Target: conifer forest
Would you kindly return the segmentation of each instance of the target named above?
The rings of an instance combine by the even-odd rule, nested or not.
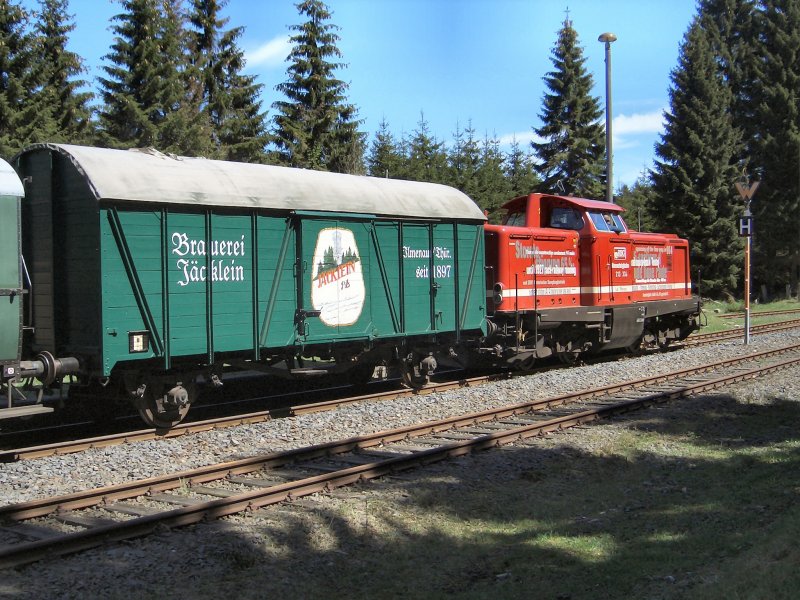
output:
[[[550,72],[530,75],[543,78],[546,90],[539,107],[532,106],[530,119],[537,141],[503,150],[497,137],[475,131],[470,123],[455,123],[451,140],[432,135],[423,110],[414,131],[397,135],[385,118],[370,137],[343,76],[347,67],[337,43],[348,33],[335,25],[335,15],[322,0],[297,1],[297,21],[290,28],[290,49],[284,82],[270,91],[245,72],[245,55],[239,44],[244,27],[231,27],[223,15],[227,0],[118,0],[118,12],[110,24],[114,39],[96,81],[86,81],[84,59],[66,48],[75,24],[68,0],[39,0],[37,10],[25,9],[19,0],[0,0],[0,155],[8,161],[32,142],[55,142],[119,148],[152,147],[164,153],[441,183],[461,189],[497,220],[503,202],[534,191],[603,199],[605,187],[605,129],[601,99],[592,95],[596,85],[587,69],[580,35],[567,17],[553,39]],[[696,15],[687,27],[670,80],[666,126],[656,146],[656,163],[634,183],[615,190],[615,201],[629,209],[627,222],[634,229],[674,232],[690,240],[693,277],[704,297],[741,297],[744,243],[736,227],[745,205],[734,188],[735,181],[759,181],[757,202],[752,203],[757,230],[753,240],[755,290],[768,295],[798,294],[800,279],[800,3],[796,0],[699,0]]]

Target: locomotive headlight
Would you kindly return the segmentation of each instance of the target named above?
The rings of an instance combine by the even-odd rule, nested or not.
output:
[[[494,285],[494,291],[493,300],[495,304],[500,304],[503,300],[503,286],[500,282]]]

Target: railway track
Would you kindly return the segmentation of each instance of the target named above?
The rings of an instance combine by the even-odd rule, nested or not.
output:
[[[800,309],[788,309],[784,310],[751,312],[751,318],[796,314],[800,313]],[[729,313],[717,315],[719,319],[737,319],[735,318],[743,319],[746,313],[742,312],[732,312],[734,313]]]
[[[278,418],[295,416],[336,409],[346,405],[369,401],[392,400],[416,394],[429,394],[478,385],[512,376],[506,373],[433,383],[421,390],[398,389],[383,391],[376,393],[294,405],[231,416],[226,416],[180,424],[169,430],[145,429],[119,432],[106,435],[10,449],[0,451],[0,462],[10,462],[85,451],[91,449],[163,438],[174,438],[201,432],[263,422]],[[695,335],[682,342],[686,346],[697,346],[742,337],[743,329]],[[800,327],[800,319],[751,327],[752,334],[762,334]]]
[[[696,346],[725,340],[742,338],[744,334],[744,328],[740,327],[732,330],[692,335],[681,343],[685,346]],[[793,319],[787,321],[751,326],[751,333],[756,334],[765,334],[800,327],[800,319]]]
[[[653,377],[573,393],[307,447],[208,466],[194,470],[18,504],[0,507],[0,567],[11,567],[148,534],[164,527],[177,527],[281,503],[433,462],[579,425],[675,398],[696,394],[800,364],[800,345]]]

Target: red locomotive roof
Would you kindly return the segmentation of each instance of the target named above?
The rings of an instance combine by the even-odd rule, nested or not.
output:
[[[587,209],[599,210],[613,212],[622,212],[626,210],[620,205],[604,201],[587,199],[575,197],[546,194],[531,194],[531,196],[538,196],[541,198],[555,198],[581,207]],[[512,199],[502,207],[506,209],[523,198],[527,199],[527,196]]]

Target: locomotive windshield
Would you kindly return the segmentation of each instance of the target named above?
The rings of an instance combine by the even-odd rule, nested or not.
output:
[[[591,219],[594,226],[597,231],[603,231],[621,233],[626,232],[626,227],[622,219],[619,215],[614,213],[589,211],[588,214]]]

